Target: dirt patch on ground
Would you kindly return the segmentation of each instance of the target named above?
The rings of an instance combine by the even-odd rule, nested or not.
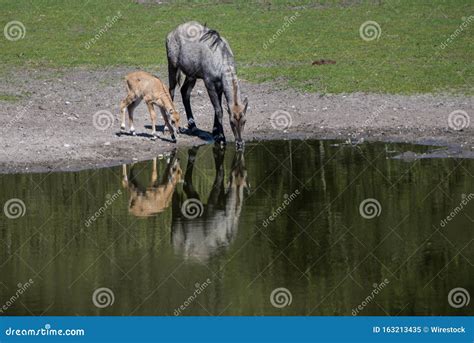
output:
[[[116,68],[103,70],[77,69],[63,71],[11,70],[0,82],[0,94],[24,94],[23,100],[16,102],[0,102],[0,172],[29,172],[73,170],[98,167],[148,159],[179,146],[203,144],[204,140],[194,136],[180,135],[177,145],[161,139],[152,142],[147,134],[136,136],[116,136],[120,126],[118,113],[119,103],[125,94],[123,76],[134,68]],[[474,157],[474,142],[472,125],[459,132],[448,127],[448,116],[454,111],[463,111],[472,116],[473,110],[473,97],[465,97],[421,95],[410,96],[366,94],[333,95],[303,94],[293,90],[274,90],[271,84],[252,84],[242,81],[242,93],[249,98],[248,118],[244,136],[247,142],[268,139],[336,138],[359,143],[365,140],[407,142],[448,146],[449,150],[442,156]],[[202,82],[198,82],[193,92],[192,100],[196,121],[200,129],[210,131],[213,123],[213,110]],[[137,133],[150,133],[150,120],[145,104],[140,104],[135,113]],[[226,137],[229,141],[234,140],[226,117],[225,120]],[[178,90],[177,95],[177,107],[185,118],[182,102]],[[166,73],[163,68],[154,72],[167,83]],[[109,117],[113,121],[108,125]],[[101,117],[102,121],[93,120]]]

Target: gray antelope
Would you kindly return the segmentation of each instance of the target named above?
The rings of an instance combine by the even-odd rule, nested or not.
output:
[[[176,252],[183,254],[185,259],[205,263],[218,251],[229,246],[236,238],[244,197],[244,191],[247,187],[247,173],[243,153],[238,150],[234,156],[228,181],[225,186],[224,154],[226,150],[215,147],[214,156],[216,173],[212,188],[206,203],[202,205],[202,210],[199,217],[188,219],[183,212],[183,206],[177,196],[173,197],[172,243]],[[185,171],[183,189],[188,199],[199,200],[199,194],[193,186],[193,177],[194,163],[198,148],[191,148],[189,152],[188,164]]]
[[[179,124],[180,116],[169,93],[168,89],[159,78],[146,72],[140,71],[130,73],[125,77],[127,92],[127,97],[120,102],[121,120],[121,131],[125,132],[125,118],[126,110],[128,110],[128,115],[131,135],[135,135],[135,129],[133,123],[133,112],[143,99],[148,107],[152,123],[152,139],[156,139],[156,126],[157,116],[153,105],[158,106],[160,110],[165,123],[171,134],[172,140],[176,140]]]
[[[222,104],[222,94],[226,99],[231,128],[235,137],[237,148],[243,148],[242,133],[244,129],[248,104],[247,97],[242,102],[239,83],[237,78],[233,53],[228,43],[218,32],[193,21],[179,26],[167,36],[166,44],[168,63],[170,94],[173,100],[176,86],[179,82],[181,71],[186,77],[181,87],[181,93],[188,121],[188,129],[192,131],[196,129],[196,125],[190,105],[190,96],[197,79],[203,80],[214,109],[214,121],[212,133],[215,141],[225,145],[225,139],[222,119],[223,115]]]

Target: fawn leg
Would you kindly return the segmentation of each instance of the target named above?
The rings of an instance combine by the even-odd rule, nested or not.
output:
[[[122,184],[123,188],[128,188],[128,177],[126,164],[123,164],[122,167]]]
[[[156,139],[156,122],[157,118],[156,111],[155,111],[153,103],[151,101],[147,101],[147,103],[148,111],[149,111],[152,123],[152,134],[153,138],[151,139]]]
[[[153,161],[151,181],[152,187],[158,187],[158,179],[157,162],[157,157],[153,158]]]
[[[133,103],[135,99],[134,95],[133,95],[129,93],[126,98],[122,100],[120,104],[121,122],[121,131],[124,132],[126,127],[125,122],[126,109]]]
[[[139,98],[135,100],[130,104],[128,106],[128,114],[129,118],[130,132],[132,135],[136,135],[134,126],[133,121],[133,113],[135,109],[139,104],[141,101],[141,99]]]
[[[174,141],[176,141],[176,137],[177,133],[175,129],[171,124],[171,122],[170,113],[166,111],[163,107],[160,107],[160,110],[166,126],[169,130],[171,134],[171,139]]]

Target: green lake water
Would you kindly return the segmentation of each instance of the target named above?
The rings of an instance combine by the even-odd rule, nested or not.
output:
[[[219,150],[210,145],[178,150],[172,154],[132,165],[74,172],[0,175],[0,291],[0,315],[354,315],[474,315],[473,305],[453,306],[453,289],[461,288],[472,295],[474,291],[474,251],[473,247],[474,193],[474,159],[396,159],[397,154],[409,151],[420,153],[430,151],[432,147],[398,144],[366,143],[355,146],[334,141],[276,141],[248,144],[243,154],[236,152],[232,146]]]

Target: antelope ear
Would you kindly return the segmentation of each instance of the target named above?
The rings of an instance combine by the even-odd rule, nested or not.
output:
[[[248,112],[247,111],[248,103],[248,99],[249,98],[245,97],[244,102],[244,107],[245,105],[244,109],[244,113]]]

